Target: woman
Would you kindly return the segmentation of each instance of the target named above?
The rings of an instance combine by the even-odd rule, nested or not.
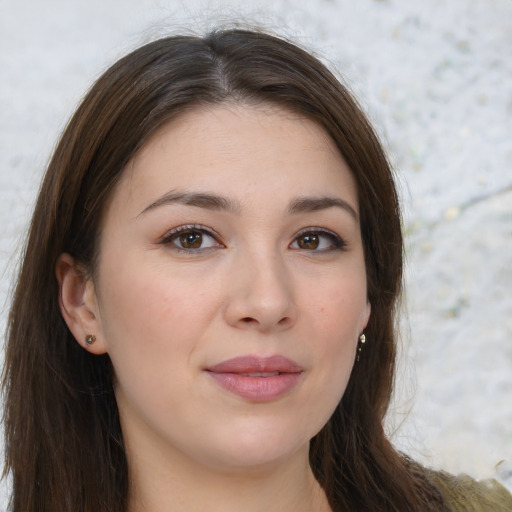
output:
[[[428,471],[395,451],[385,436],[382,425],[391,394],[395,361],[394,314],[401,286],[402,242],[397,196],[388,163],[369,124],[347,91],[318,60],[290,43],[266,34],[228,29],[201,38],[176,36],[150,43],[117,62],[95,83],[66,128],[49,166],[35,210],[9,322],[4,390],[6,397],[6,470],[13,475],[13,511],[307,510],[445,511],[457,501],[450,477]],[[507,503],[507,495],[471,483],[463,488],[484,496],[473,503]]]

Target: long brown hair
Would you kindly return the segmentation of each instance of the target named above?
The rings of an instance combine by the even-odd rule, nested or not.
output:
[[[391,170],[373,129],[347,90],[320,61],[295,45],[265,33],[237,29],[212,32],[205,37],[173,36],[147,44],[115,63],[91,88],[67,126],[51,160],[40,191],[23,256],[22,265],[8,322],[6,365],[4,373],[6,457],[5,473],[13,476],[12,506],[14,511],[120,512],[127,510],[128,468],[112,381],[112,369],[108,355],[93,356],[78,345],[61,317],[58,302],[58,285],[53,271],[60,253],[69,252],[89,273],[94,274],[103,211],[127,163],[162,125],[180,113],[199,105],[229,102],[249,104],[270,103],[293,111],[318,123],[329,133],[352,171],[358,186],[362,235],[372,313],[366,331],[367,345],[351,376],[346,392],[329,422],[311,442],[310,461],[313,472],[324,489],[333,510],[410,511],[445,510],[437,490],[424,477],[420,467],[394,450],[382,429],[392,390],[395,359],[394,315],[402,281],[402,240],[399,207]]]

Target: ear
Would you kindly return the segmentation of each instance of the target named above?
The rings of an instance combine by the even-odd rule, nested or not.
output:
[[[59,256],[55,270],[57,280],[59,284],[59,302],[61,313],[68,327],[78,343],[89,352],[95,354],[102,354],[106,352],[105,340],[101,328],[100,315],[93,281],[88,277],[81,266],[68,254],[64,253]],[[91,335],[95,336],[95,342],[86,344],[86,338]]]

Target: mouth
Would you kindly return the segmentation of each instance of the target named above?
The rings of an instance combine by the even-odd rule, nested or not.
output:
[[[275,400],[289,393],[300,381],[304,372],[304,367],[284,356],[278,355],[267,357],[262,357],[250,355],[227,360],[205,369],[214,382],[227,391],[251,402],[265,402]]]
[[[241,373],[238,375],[249,377],[270,377],[277,376],[281,374],[282,373],[277,371],[275,372],[259,372],[245,373]]]

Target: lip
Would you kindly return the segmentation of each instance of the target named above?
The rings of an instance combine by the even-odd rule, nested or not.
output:
[[[275,400],[287,393],[298,384],[304,371],[303,367],[294,361],[282,355],[276,355],[265,357],[250,355],[229,359],[207,368],[205,370],[217,384],[226,390],[245,399],[255,402],[263,402]]]

